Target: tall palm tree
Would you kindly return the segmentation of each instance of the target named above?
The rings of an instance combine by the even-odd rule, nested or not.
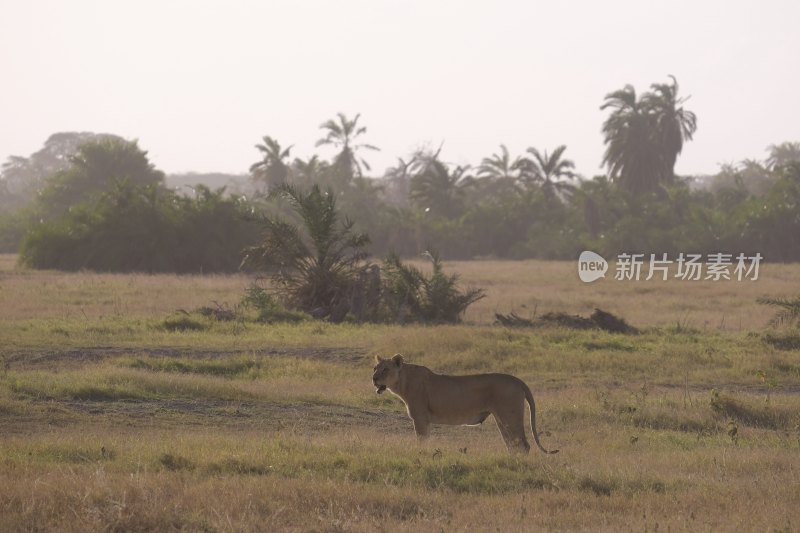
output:
[[[697,119],[695,113],[684,109],[683,104],[689,97],[683,98],[678,97],[679,86],[675,77],[671,75],[672,84],[651,84],[652,91],[643,95],[642,100],[647,109],[648,113],[652,115],[655,126],[657,141],[661,145],[665,177],[670,180],[674,178],[674,168],[677,157],[682,151],[684,141],[691,140],[697,128]]]
[[[678,98],[678,83],[672,75],[672,84],[652,84],[651,91],[638,98],[635,89],[630,85],[606,95],[602,110],[610,109],[611,113],[604,123],[602,129],[605,139],[606,149],[602,163],[608,167],[609,177],[631,192],[638,193],[657,191],[662,185],[674,180],[674,166],[686,140],[691,140],[697,126],[696,114],[683,108],[683,104],[688,98]]]
[[[571,191],[575,188],[565,180],[571,180],[579,177],[573,170],[575,166],[573,161],[562,157],[567,145],[559,145],[550,155],[546,150],[542,154],[538,149],[531,147],[526,150],[533,158],[524,158],[520,163],[522,170],[522,179],[529,184],[539,184],[547,197],[551,198]]]
[[[359,113],[350,121],[343,113],[337,113],[337,120],[329,120],[321,124],[320,128],[326,131],[326,136],[316,142],[316,146],[331,145],[340,151],[334,158],[333,166],[343,181],[348,182],[354,177],[363,177],[363,169],[370,170],[370,166],[364,159],[357,156],[358,151],[364,149],[376,151],[380,149],[373,145],[365,143],[357,143],[356,139],[366,132],[366,127],[358,127]]]
[[[269,136],[262,137],[263,143],[254,145],[262,154],[261,160],[251,165],[250,170],[253,174],[253,179],[263,181],[269,190],[282,185],[286,182],[289,176],[289,167],[285,161],[290,157],[290,153],[292,146],[282,149],[278,141]]]
[[[662,180],[662,166],[659,153],[653,139],[651,122],[645,107],[637,96],[634,86],[627,85],[622,89],[613,92],[605,96],[605,101],[600,110],[611,109],[611,113],[604,123],[602,129],[605,139],[606,149],[602,164],[608,167],[609,177],[631,192],[638,193],[656,190]]]

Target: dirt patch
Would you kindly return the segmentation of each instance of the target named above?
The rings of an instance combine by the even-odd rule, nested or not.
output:
[[[391,411],[362,408],[344,405],[306,402],[281,403],[277,402],[240,402],[220,400],[163,399],[159,400],[83,401],[69,400],[47,400],[27,402],[24,410],[4,416],[0,428],[5,435],[24,433],[45,427],[62,427],[76,424],[146,428],[226,428],[230,430],[283,431],[309,432],[358,427],[374,428],[378,432],[403,435],[411,432],[411,423],[406,415]]]

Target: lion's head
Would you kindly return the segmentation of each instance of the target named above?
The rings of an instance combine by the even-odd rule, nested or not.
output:
[[[372,379],[373,383],[376,388],[376,393],[380,394],[388,388],[396,389],[397,384],[400,378],[400,372],[402,367],[403,359],[402,355],[398,354],[389,359],[384,359],[379,356],[375,357],[376,362]]]

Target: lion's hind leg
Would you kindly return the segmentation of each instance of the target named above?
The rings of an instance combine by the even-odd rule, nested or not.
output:
[[[493,413],[499,430],[509,451],[520,453],[528,453],[530,449],[530,445],[527,440],[525,433],[524,418],[524,407],[522,411],[514,411],[501,414],[497,413]]]

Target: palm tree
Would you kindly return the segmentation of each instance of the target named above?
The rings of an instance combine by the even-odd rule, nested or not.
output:
[[[602,129],[605,139],[606,149],[602,164],[608,167],[609,177],[631,192],[638,193],[656,190],[662,180],[662,166],[657,148],[654,143],[650,119],[633,86],[627,84],[624,88],[606,95],[605,101],[600,110],[611,109],[611,113],[604,123]]]
[[[410,192],[411,176],[409,170],[415,161],[413,158],[407,162],[402,158],[397,157],[397,166],[388,168],[383,176],[386,183],[385,196],[389,203],[396,206],[406,206],[410,196]]]
[[[605,139],[606,149],[602,163],[608,167],[609,177],[633,193],[653,192],[674,179],[674,165],[685,141],[691,139],[696,130],[697,120],[694,113],[683,108],[683,104],[688,98],[678,98],[678,83],[673,75],[671,84],[652,84],[652,91],[637,98],[635,89],[630,85],[607,95],[600,110],[611,109],[611,113],[604,123],[602,129]]]
[[[310,186],[321,181],[324,175],[329,170],[329,164],[325,161],[320,159],[318,155],[314,155],[305,161],[297,157],[292,164],[291,170],[296,183],[302,183]]]
[[[770,145],[767,149],[769,152],[769,156],[766,162],[768,168],[773,169],[794,162],[800,162],[800,142],[785,142],[778,145]]]
[[[264,217],[265,231],[264,239],[260,245],[247,249],[243,263],[273,271],[272,279],[273,285],[290,306],[322,317],[326,316],[333,320],[339,320],[346,314],[354,284],[369,266],[364,263],[366,256],[365,248],[369,242],[368,235],[353,230],[353,222],[347,219],[341,220],[332,191],[323,192],[318,185],[314,185],[308,193],[285,183],[272,191],[271,196],[279,196],[287,201],[303,225],[299,227],[278,218]]]
[[[418,153],[415,157],[410,169],[412,174],[410,194],[411,200],[426,211],[435,215],[449,218],[454,216],[461,210],[463,197],[463,186],[471,182],[472,178],[466,174],[470,167],[458,166],[452,170],[443,162],[438,159],[440,150],[434,153]]]
[[[524,158],[519,162],[522,169],[522,179],[528,184],[540,184],[545,195],[549,198],[572,191],[574,187],[565,181],[579,177],[573,170],[575,166],[573,161],[568,159],[562,159],[563,154],[566,149],[566,145],[560,145],[550,154],[545,150],[543,154],[533,146],[526,150],[533,158]]]
[[[655,124],[657,141],[661,145],[665,177],[669,180],[674,179],[674,168],[677,157],[681,152],[685,141],[691,139],[697,128],[697,119],[695,113],[684,109],[682,104],[690,97],[682,98],[678,97],[679,86],[675,77],[671,75],[672,84],[651,84],[652,92],[643,95],[642,100],[647,109],[648,113],[652,114]]]
[[[289,166],[283,161],[289,158],[292,146],[282,150],[278,141],[269,136],[263,136],[263,144],[256,144],[255,146],[263,155],[261,160],[251,165],[250,170],[253,174],[253,179],[263,181],[266,185],[268,190],[278,187],[286,183],[289,173]]]
[[[344,113],[337,113],[337,120],[329,120],[321,124],[320,128],[326,131],[326,136],[316,142],[316,146],[331,145],[340,150],[333,160],[333,165],[340,179],[347,183],[354,177],[363,175],[363,169],[370,170],[369,164],[363,159],[356,155],[359,150],[364,149],[378,151],[378,147],[368,144],[355,142],[358,137],[366,132],[366,127],[356,126],[361,114],[357,114],[353,120],[348,120]]]
[[[483,158],[477,170],[477,177],[499,180],[517,180],[520,175],[521,166],[523,161],[519,156],[512,161],[508,150],[506,146],[502,144],[500,146],[500,153],[494,153],[491,157]]]
[[[477,169],[476,177],[480,178],[488,183],[481,183],[481,188],[485,193],[495,197],[502,196],[509,192],[519,192],[517,185],[520,181],[524,164],[524,158],[517,157],[512,160],[506,145],[500,144],[500,153],[495,153],[490,156],[483,159]]]

